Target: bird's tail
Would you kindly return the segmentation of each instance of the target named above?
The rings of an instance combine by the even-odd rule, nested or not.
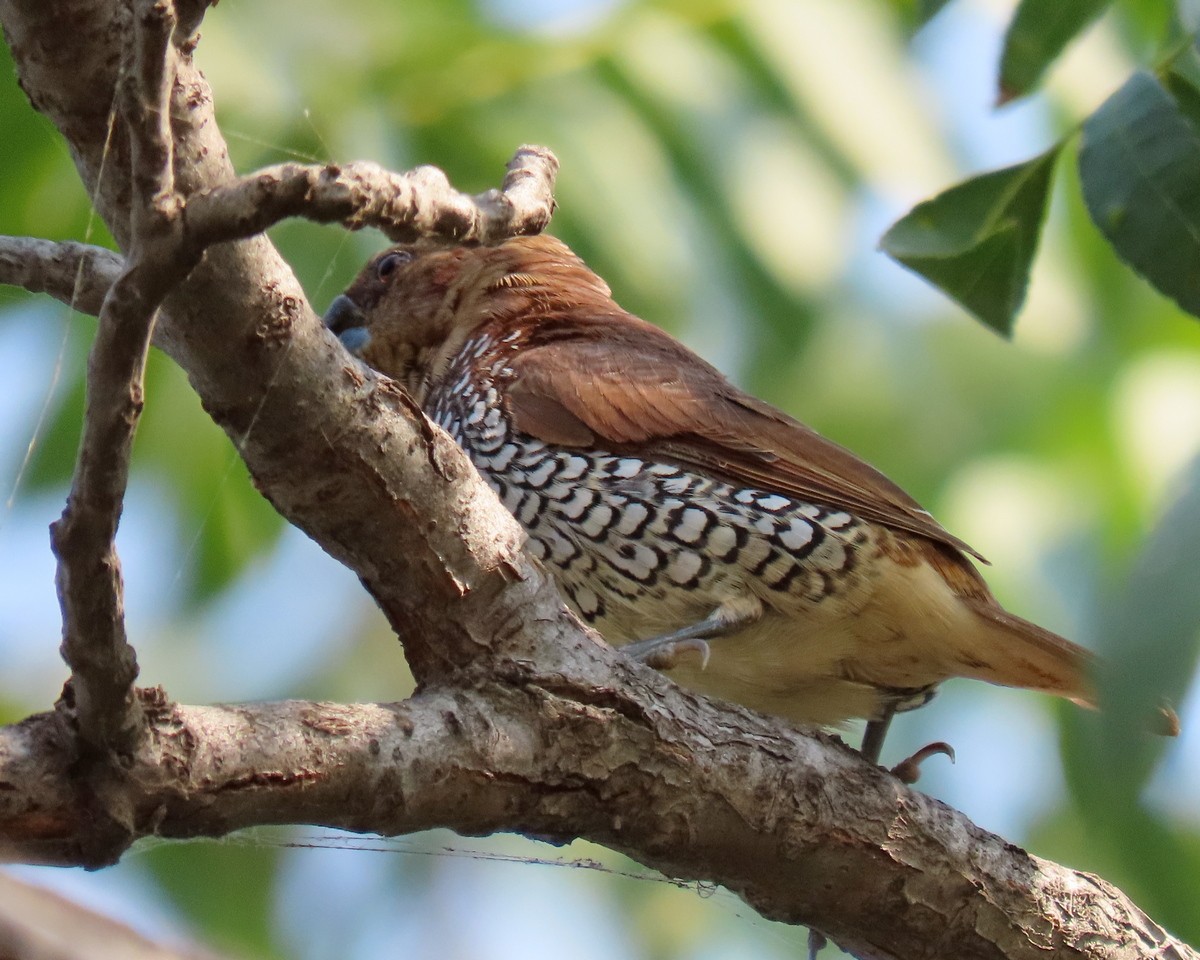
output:
[[[988,658],[977,656],[979,647],[974,647],[964,670],[965,675],[999,685],[1029,688],[1061,696],[1087,708],[1096,709],[1097,703],[1094,676],[1096,657],[1091,652],[1052,632],[1009,613],[986,598],[967,600],[990,637],[983,648],[999,655]],[[1171,736],[1179,734],[1179,721],[1173,710],[1164,706],[1151,724],[1154,732]]]

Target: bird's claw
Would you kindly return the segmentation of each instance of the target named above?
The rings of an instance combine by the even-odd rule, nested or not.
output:
[[[626,653],[646,665],[658,670],[670,670],[679,666],[684,658],[691,655],[698,655],[701,661],[700,666],[702,670],[707,667],[711,653],[710,645],[704,639],[694,638],[674,639],[661,638],[632,644],[624,648]]]
[[[920,777],[920,765],[931,756],[941,754],[949,757],[953,764],[956,760],[955,753],[952,747],[947,743],[939,741],[928,744],[900,763],[891,768],[891,773],[904,783],[910,785],[915,784]]]

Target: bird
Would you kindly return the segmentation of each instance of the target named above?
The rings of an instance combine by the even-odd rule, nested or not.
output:
[[[669,334],[619,307],[607,284],[560,240],[541,233],[489,246],[423,242],[395,246],[378,253],[328,309],[324,322],[351,353],[407,390],[429,418],[453,437],[527,533],[527,552],[548,567],[566,604],[609,643],[667,673],[683,686],[817,729],[865,719],[862,753],[876,763],[892,716],[927,704],[942,682],[957,676],[1048,693],[1094,708],[1093,657],[1087,650],[1002,608],[974,564],[984,560],[881,472],[791,416],[744,391]],[[1174,714],[1163,708],[1162,732],[1178,729]]]

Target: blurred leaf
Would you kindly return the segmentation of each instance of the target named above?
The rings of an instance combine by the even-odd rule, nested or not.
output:
[[[1119,38],[1137,61],[1152,62],[1160,52],[1190,41],[1186,34],[1194,33],[1194,27],[1187,22],[1194,19],[1194,15],[1189,15],[1188,6],[1194,6],[1193,0],[1130,0],[1114,5],[1115,20],[1120,24]]]
[[[1097,718],[1074,715],[1065,723],[1065,770],[1069,786],[1088,825],[1088,835],[1122,863],[1122,869],[1148,891],[1142,906],[1162,913],[1158,918],[1183,935],[1187,924],[1198,937],[1193,891],[1179,897],[1177,884],[1162,881],[1161,871],[1178,871],[1179,880],[1200,874],[1200,847],[1193,836],[1186,854],[1173,830],[1142,809],[1139,797],[1157,762],[1172,741],[1149,735],[1147,722],[1164,695],[1178,704],[1200,659],[1200,592],[1195,589],[1195,548],[1200,539],[1200,459],[1189,470],[1182,493],[1150,535],[1123,588],[1100,607],[1100,651],[1104,654],[1099,677],[1102,712]],[[1124,883],[1117,874],[1106,874],[1113,882]]]
[[[236,454],[228,437],[208,418],[179,368],[162,354],[154,352],[147,367],[146,407],[138,433],[133,462],[156,471],[164,479],[163,487],[174,497],[179,513],[179,531],[182,541],[184,569],[190,578],[186,597],[192,605],[205,602],[229,584],[276,542],[285,522],[254,488],[245,465]]]
[[[948,4],[951,0],[891,0],[890,4],[898,13],[907,27],[914,31],[921,28]]]
[[[740,281],[739,298],[751,321],[744,326],[756,372],[764,380],[779,380],[783,371],[800,352],[811,331],[811,305],[785,287],[754,255],[749,242],[728,242],[742,232],[732,209],[729,193],[711,159],[715,152],[705,139],[712,137],[718,120],[711,113],[697,114],[674,105],[626,62],[615,60],[599,63],[598,72],[610,90],[622,97],[662,146],[680,185],[698,218],[707,230],[724,241],[713,245],[729,262]],[[738,120],[759,105],[753,102],[738,104]]]
[[[236,580],[249,564],[267,552],[284,528],[284,521],[254,488],[243,462],[230,451],[226,470],[220,476],[209,470],[200,475],[209,481],[180,488],[188,496],[190,509],[186,526],[196,530],[194,543],[185,546],[192,551],[192,587],[188,599],[197,604],[207,601]]]
[[[1195,909],[1194,879],[1200,872],[1200,834],[1171,823],[1136,805],[1122,810],[1109,809],[1110,818],[1102,825],[1080,815],[1077,809],[1059,809],[1031,828],[1029,843],[1039,854],[1077,869],[1099,874],[1127,894],[1131,899],[1179,937],[1195,944],[1200,938],[1200,916]]]
[[[73,168],[70,155],[53,125],[42,115],[32,110],[24,94],[0,95],[0,130],[4,130],[3,161],[4,176],[0,178],[0,233],[19,234],[29,233],[54,239],[81,239],[88,221],[88,204],[86,194]],[[0,77],[15,78],[15,68],[8,45],[0,42]],[[93,242],[105,242],[96,230],[87,238]],[[14,82],[5,93],[17,87]]]
[[[39,492],[64,486],[70,481],[79,444],[85,404],[85,376],[86,357],[95,328],[94,322],[72,316],[68,326],[59,373],[60,381],[57,386],[49,415],[32,441],[33,448],[27,469],[22,479],[22,492]]]
[[[80,377],[72,382],[51,416],[33,442],[33,452],[22,480],[22,492],[38,492],[69,484],[78,447],[84,408],[84,380]]]
[[[1112,0],[1021,0],[1006,33],[1000,67],[998,103],[1003,104],[1029,93],[1037,84],[1049,66],[1073,39],[1098,17]]]
[[[1184,309],[1200,316],[1200,192],[1196,188],[1196,172],[1200,167],[1200,134],[1154,77],[1144,72],[1135,74],[1084,123],[1079,163],[1084,196],[1091,216],[1123,260]]]
[[[950,0],[918,0],[917,4],[918,16],[918,21],[922,25],[930,20],[945,7]]]
[[[1186,58],[1177,58],[1171,70],[1159,78],[1174,101],[1176,106],[1192,125],[1200,130],[1200,89],[1197,85],[1200,81],[1200,61],[1194,49],[1190,49],[1190,55]]]
[[[207,939],[219,947],[236,949],[257,957],[279,956],[271,934],[273,881],[280,855],[279,847],[243,845],[207,842],[165,842],[150,846],[139,860],[149,867],[164,892],[169,895],[177,907],[203,930]]]
[[[974,177],[920,204],[891,227],[880,242],[883,251],[942,290],[996,331],[1008,337],[1025,296],[1031,266],[1045,212],[1050,176],[1060,147],[1056,147],[1024,163]]]
[[[1200,659],[1200,592],[1196,588],[1195,553],[1200,540],[1200,459],[1188,471],[1182,491],[1147,540],[1124,585],[1102,608],[1098,647],[1105,657],[1100,678],[1102,707],[1100,734],[1107,766],[1121,765],[1120,783],[1133,793],[1140,790],[1167,742],[1149,739],[1144,734],[1148,716],[1152,716],[1164,695],[1179,704]]]

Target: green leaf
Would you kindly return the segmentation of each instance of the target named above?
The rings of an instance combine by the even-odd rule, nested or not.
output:
[[[1148,538],[1124,585],[1100,601],[1098,645],[1102,658],[1098,672],[1101,711],[1097,717],[1072,712],[1064,727],[1064,772],[1075,803],[1074,816],[1081,819],[1097,863],[1079,862],[1086,869],[1099,869],[1180,934],[1195,936],[1199,931],[1192,878],[1200,871],[1200,848],[1194,835],[1186,846],[1176,828],[1144,809],[1140,795],[1171,740],[1149,734],[1147,721],[1164,695],[1178,706],[1195,671],[1200,652],[1200,591],[1196,591],[1195,554],[1200,537],[1200,463],[1197,459],[1185,476],[1183,490]],[[1163,882],[1164,874],[1175,871],[1178,883]],[[1119,872],[1103,861],[1107,858],[1120,864]]]
[[[1106,620],[1104,635],[1114,637],[1111,645],[1129,649],[1135,646],[1136,658],[1154,685],[1170,683],[1175,685],[1174,695],[1181,696],[1200,659],[1200,591],[1196,590],[1194,561],[1196,548],[1200,541],[1200,459],[1183,475],[1180,493],[1149,536],[1129,579],[1114,616]],[[1130,635],[1136,632],[1143,638],[1136,646],[1128,642]]]
[[[1200,91],[1197,87],[1200,78],[1195,61],[1195,52],[1191,51],[1186,64],[1177,58],[1170,71],[1160,77],[1161,82],[1183,115],[1196,129],[1200,130]]]
[[[147,846],[138,861],[151,872],[160,890],[205,933],[207,939],[220,947],[263,958],[280,956],[271,930],[271,909],[275,876],[281,853],[277,848],[203,842],[160,842]]]
[[[1112,0],[1022,0],[1006,32],[1000,68],[998,103],[1003,104],[1027,94],[1036,86],[1047,69],[1071,41],[1103,12]]]
[[[1074,803],[1044,816],[1026,839],[1029,848],[1055,861],[1102,876],[1186,942],[1195,943],[1200,936],[1200,916],[1195,908],[1195,879],[1200,873],[1200,836],[1186,823],[1175,823],[1161,815],[1137,805],[1083,811]],[[1091,766],[1084,775],[1093,780],[1102,779],[1110,770]]]
[[[282,519],[253,486],[245,466],[224,433],[209,419],[179,368],[163,355],[151,353],[146,376],[146,404],[133,453],[136,468],[157,474],[164,489],[171,492],[179,513],[179,530],[190,604],[207,602],[242,574],[245,568],[273,546],[285,526]]]
[[[891,0],[891,6],[902,19],[906,27],[910,30],[915,31],[920,29],[946,6],[949,0]]]
[[[1102,709],[1099,732],[1105,766],[1121,769],[1121,775],[1109,778],[1109,789],[1126,782],[1132,792],[1140,789],[1166,745],[1166,740],[1144,736],[1147,723],[1164,696],[1179,705],[1200,659],[1200,591],[1196,591],[1195,551],[1200,539],[1200,459],[1186,474],[1183,490],[1148,537],[1122,589],[1103,602],[1098,644],[1103,659],[1099,677]]]
[[[1200,166],[1200,135],[1170,95],[1152,75],[1143,72],[1135,74],[1084,123],[1079,162],[1083,193],[1090,215],[1121,258],[1159,290],[1189,312],[1200,316],[1200,187],[1196,176]]]
[[[920,204],[890,228],[880,243],[884,252],[929,281],[999,333],[1009,335],[1027,289],[1029,272],[1043,221],[1051,172],[1060,147],[1056,147],[1024,163],[971,178]]]

